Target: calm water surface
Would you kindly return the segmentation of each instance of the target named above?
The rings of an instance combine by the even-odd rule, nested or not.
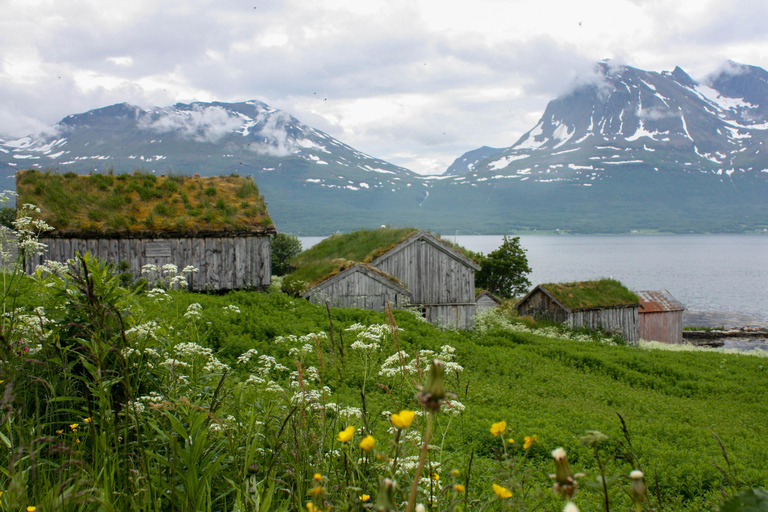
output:
[[[534,285],[539,283],[579,281],[605,277],[617,279],[633,290],[667,290],[690,310],[726,312],[745,315],[768,324],[768,235],[734,235],[680,235],[520,236],[521,244],[527,251],[529,263],[533,271],[529,278]],[[503,238],[499,236],[459,236],[446,238],[476,252],[488,253],[498,248]],[[320,241],[324,237],[302,237],[301,241],[305,249]]]

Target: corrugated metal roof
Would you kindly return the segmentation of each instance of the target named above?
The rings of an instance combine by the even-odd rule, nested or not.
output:
[[[674,298],[668,291],[664,290],[658,291],[636,291],[635,293],[639,296],[641,305],[639,309],[640,313],[678,311],[685,310],[685,306]]]

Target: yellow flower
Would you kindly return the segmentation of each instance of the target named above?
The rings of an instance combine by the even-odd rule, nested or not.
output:
[[[62,429],[60,430],[56,430],[56,433],[59,434],[63,434],[64,432],[64,430]]]
[[[493,484],[493,489],[495,494],[500,498],[504,499],[506,498],[510,498],[512,495],[511,491],[503,487],[496,484]]]
[[[454,486],[454,490],[461,493],[464,493],[465,491],[466,490],[464,485],[460,484],[455,484]]]
[[[320,473],[315,473],[313,477],[313,480],[318,482],[322,480],[323,477],[322,476]]]
[[[371,497],[367,494],[363,494],[359,496],[359,500],[363,502],[365,502],[369,500],[370,498]]]
[[[439,474],[435,473],[433,473],[432,476],[431,476],[434,481],[437,482],[441,479],[440,478]]]
[[[90,423],[92,420],[91,416],[86,418],[85,417],[83,421],[86,423]]]
[[[500,421],[502,422],[495,423],[491,426],[490,431],[494,436],[497,436],[503,433],[506,429],[507,425],[505,421]]]
[[[36,507],[34,506],[29,506],[26,508],[27,512],[34,512],[36,509]]]
[[[78,445],[80,443],[80,439],[76,439],[75,443],[76,442]]]
[[[324,492],[324,488],[321,486],[316,486],[311,489],[310,492],[313,496],[316,496]]]
[[[337,437],[337,441],[345,443],[350,441],[354,437],[355,427],[353,426],[348,426],[347,428],[339,433]]]
[[[525,436],[524,450],[525,449],[529,449],[532,445],[534,443],[538,441],[538,435],[534,435],[532,436]]]
[[[79,424],[75,423],[71,424],[69,426],[73,431],[77,429],[79,426]]]
[[[460,475],[460,471],[458,469],[454,469],[453,471],[452,469],[451,475],[454,477],[458,477]]]
[[[360,441],[359,447],[363,450],[367,452],[372,450],[375,445],[376,442],[373,436],[369,435],[364,438]]]
[[[401,429],[409,427],[413,422],[416,414],[412,411],[406,410],[401,410],[399,414],[392,414],[391,417],[392,422],[396,428]]]
[[[507,440],[509,445],[513,445],[515,442],[513,438],[510,438]]]

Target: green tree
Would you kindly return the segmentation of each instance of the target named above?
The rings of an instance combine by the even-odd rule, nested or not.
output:
[[[7,207],[5,206],[0,208],[0,225],[4,226],[10,229],[14,229],[13,223],[16,219],[16,207]]]
[[[527,277],[531,270],[528,263],[525,249],[521,246],[519,237],[510,238],[504,234],[503,241],[500,247],[486,256],[481,254],[478,262],[482,268],[475,276],[475,284],[477,288],[486,290],[501,298],[511,298],[525,293],[531,285]]]
[[[271,271],[272,275],[279,276],[285,275],[293,271],[293,267],[289,263],[290,259],[294,257],[300,253],[302,249],[301,243],[296,236],[288,235],[283,233],[279,233],[272,238],[271,247]]]

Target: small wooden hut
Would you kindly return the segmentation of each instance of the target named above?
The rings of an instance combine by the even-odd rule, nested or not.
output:
[[[362,300],[361,286],[368,286],[370,292],[383,296],[394,293],[398,302],[390,301],[393,307],[408,305],[418,309],[427,320],[441,326],[466,329],[473,326],[476,308],[474,286],[474,274],[480,267],[452,245],[428,233],[411,228],[392,229],[383,228],[378,230],[362,230],[352,233],[330,237],[298,256],[293,263],[298,269],[286,278],[283,288],[298,292],[311,300],[322,297],[332,304],[354,304],[372,309],[368,304],[378,304],[379,298]],[[379,277],[384,277],[389,283],[376,280],[371,272],[366,273],[359,269],[332,279],[339,269],[338,259],[359,263],[367,263],[369,271],[375,270]],[[393,283],[407,291],[407,296],[391,284]],[[381,286],[389,287],[386,292]]]
[[[639,332],[640,338],[649,341],[656,341],[673,344],[679,344],[683,342],[683,314],[685,307],[666,290],[659,291],[640,291],[636,292],[640,300],[639,315]]]
[[[478,294],[476,298],[476,312],[479,313],[491,309],[498,307],[502,304],[501,300],[496,297],[488,291],[486,290]]]
[[[407,289],[400,285],[396,279],[366,264],[359,263],[343,269],[336,274],[329,274],[327,278],[303,294],[311,303],[322,304],[327,302],[333,307],[352,307],[384,311],[389,302],[391,308],[401,308],[408,304],[411,294]]]
[[[99,259],[125,265],[135,278],[142,277],[143,266],[174,264],[180,270],[190,265],[198,270],[188,276],[189,290],[226,290],[244,288],[264,288],[270,286],[271,236],[276,232],[263,199],[251,177],[158,176],[142,173],[112,175],[106,174],[77,175],[35,171],[22,171],[17,174],[17,205],[32,204],[40,209],[39,217],[55,228],[38,239],[48,247],[43,255],[25,255],[25,271],[31,273],[46,260],[64,262],[88,251]]]
[[[560,323],[572,328],[583,327],[589,329],[621,334],[626,342],[636,344],[639,339],[638,319],[639,297],[617,281],[610,279],[603,280],[566,283],[539,284],[517,304],[518,314]]]

